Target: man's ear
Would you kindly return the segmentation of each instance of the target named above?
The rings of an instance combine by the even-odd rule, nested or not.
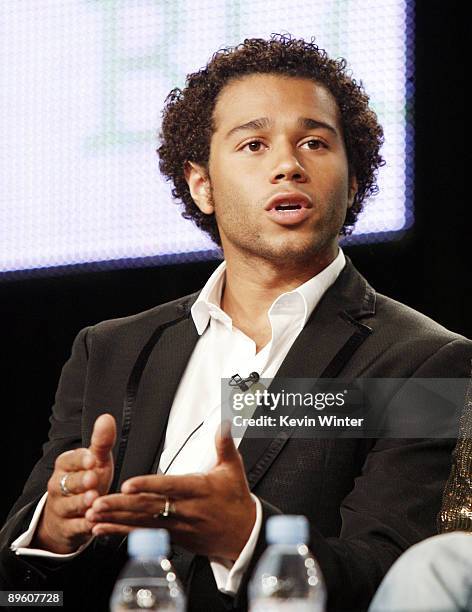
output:
[[[348,202],[347,208],[351,208],[352,207],[354,200],[358,190],[358,184],[357,179],[355,175],[351,175],[349,178]]]
[[[204,167],[194,162],[186,161],[184,167],[184,172],[186,180],[188,184],[191,195],[197,207],[205,214],[213,214],[214,210],[210,190],[210,182],[208,174]]]

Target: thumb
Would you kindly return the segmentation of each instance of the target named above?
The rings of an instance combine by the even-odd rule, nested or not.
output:
[[[236,461],[240,464],[240,456],[233,439],[231,432],[231,426],[229,421],[223,421],[217,431],[215,438],[215,444],[217,456],[217,465],[221,465],[223,463],[232,463]]]
[[[109,454],[115,443],[116,437],[116,425],[114,417],[109,414],[102,414],[95,421],[89,449],[95,456],[99,463],[105,463],[109,461]]]

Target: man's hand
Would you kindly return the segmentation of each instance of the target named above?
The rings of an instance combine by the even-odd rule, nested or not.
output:
[[[57,457],[54,471],[48,482],[48,496],[36,534],[29,546],[63,554],[73,552],[82,544],[92,537],[92,524],[85,519],[85,512],[97,497],[108,492],[113,476],[113,461],[111,452],[116,440],[116,426],[114,418],[108,413],[99,416],[95,422],[89,449],[81,448],[65,452]],[[60,488],[60,480],[67,473],[66,486],[72,495],[64,497]]]
[[[174,542],[198,554],[235,560],[243,549],[252,531],[256,517],[256,505],[250,494],[241,456],[235,446],[229,431],[226,427],[216,438],[217,464],[208,474],[191,474],[179,476],[151,475],[134,477],[122,484],[122,494],[113,494],[96,499],[86,514],[87,520],[94,523],[93,534],[126,534],[138,527],[168,528]],[[166,496],[170,499],[175,511],[168,517],[156,517],[164,509]]]

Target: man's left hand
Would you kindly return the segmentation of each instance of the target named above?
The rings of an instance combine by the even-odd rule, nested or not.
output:
[[[170,532],[172,541],[197,554],[233,560],[237,559],[249,538],[256,519],[256,504],[251,496],[241,456],[235,446],[228,428],[222,428],[221,432],[217,433],[215,441],[217,456],[216,466],[206,474],[190,474],[179,476],[159,475],[149,475],[134,477],[122,484],[121,493],[98,497],[86,514],[86,518],[95,525],[92,530],[93,535],[118,534],[125,535],[138,527],[165,528]],[[166,498],[171,502],[171,513],[168,517],[159,516],[165,507]]]

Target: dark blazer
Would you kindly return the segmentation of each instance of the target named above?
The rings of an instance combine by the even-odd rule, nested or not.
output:
[[[93,423],[100,413],[109,412],[116,417],[120,432],[115,450],[116,472],[112,490],[116,490],[126,478],[156,470],[174,394],[198,338],[190,313],[197,293],[128,318],[107,321],[80,331],[74,343],[71,356],[62,373],[53,410],[49,439],[0,535],[0,575],[6,588],[64,590],[66,609],[105,610],[112,585],[126,557],[122,538],[98,538],[76,559],[65,563],[16,556],[8,549],[12,541],[24,531],[52,472],[55,458],[65,450],[89,445]],[[277,429],[271,439],[243,439],[240,446],[251,490],[261,499],[265,519],[275,513],[304,514],[311,523],[311,548],[318,559],[327,580],[330,610],[364,610],[389,566],[408,546],[435,533],[435,519],[440,508],[441,496],[451,465],[452,439],[300,439]],[[376,293],[349,261],[335,283],[326,293],[291,348],[279,370],[277,377],[409,378],[468,377],[472,355],[472,343],[404,305]],[[189,610],[245,610],[247,579],[265,547],[263,527],[251,565],[235,599],[219,594],[207,559],[175,548],[173,562],[189,593]]]

